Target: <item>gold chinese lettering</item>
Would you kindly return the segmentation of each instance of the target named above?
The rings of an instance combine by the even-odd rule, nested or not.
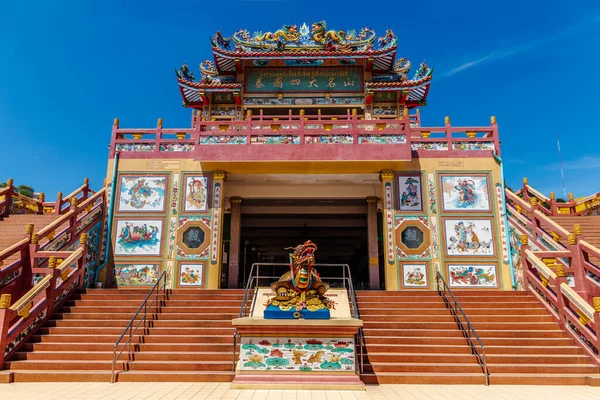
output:
[[[265,86],[262,82],[262,77],[258,77],[256,81],[255,86],[257,88],[264,88]]]
[[[333,76],[329,78],[328,83],[328,87],[332,88],[336,86],[335,81],[335,76],[334,78]]]
[[[318,85],[316,84],[316,80],[313,75],[311,82],[310,80],[309,82],[309,86],[308,86],[309,88],[314,86],[314,87],[318,88]]]
[[[282,88],[283,86],[283,79],[280,77],[276,77],[273,82],[274,87],[277,87]]]
[[[353,87],[354,85],[354,81],[352,80],[348,77],[348,78],[344,83],[344,87],[351,86]]]
[[[290,81],[290,84],[293,86],[298,86],[300,83],[301,82],[300,79],[294,79]]]

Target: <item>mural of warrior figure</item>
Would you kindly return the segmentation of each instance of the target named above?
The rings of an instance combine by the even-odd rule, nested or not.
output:
[[[476,200],[474,181],[470,180],[461,180],[455,188],[459,192],[460,198],[460,206],[465,207],[463,206],[468,206],[474,204]]]

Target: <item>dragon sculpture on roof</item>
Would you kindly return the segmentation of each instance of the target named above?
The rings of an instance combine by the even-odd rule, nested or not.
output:
[[[285,25],[274,32],[256,32],[252,35],[245,29],[239,30],[233,34],[232,38],[237,51],[250,52],[273,51],[289,49],[314,50],[347,50],[362,51],[372,48],[375,41],[375,32],[370,28],[366,27],[360,30],[358,34],[353,30],[348,31],[338,30],[327,30],[326,21],[313,22],[310,29],[305,22],[298,30],[298,25]],[[218,32],[212,40],[213,46],[224,50],[229,50],[230,46],[228,41]],[[391,42],[389,38],[382,42],[384,46],[389,46]],[[387,31],[394,37],[393,32]]]

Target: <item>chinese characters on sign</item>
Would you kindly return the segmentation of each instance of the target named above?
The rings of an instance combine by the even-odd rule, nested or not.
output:
[[[358,68],[336,68],[323,67],[319,68],[301,68],[293,69],[271,68],[248,68],[246,71],[246,93],[259,92],[267,92],[272,91],[279,92],[284,91],[293,92],[312,92],[316,91],[325,92],[333,92],[337,91],[344,92],[362,92],[362,69]]]

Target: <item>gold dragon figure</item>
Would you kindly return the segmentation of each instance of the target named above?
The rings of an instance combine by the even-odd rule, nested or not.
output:
[[[296,25],[285,25],[280,29],[273,33],[269,32],[262,34],[256,34],[254,38],[256,42],[262,42],[266,41],[273,42],[282,39],[288,42],[297,42],[301,36],[298,33]]]
[[[313,267],[315,261],[314,254],[318,246],[309,240],[304,243],[293,248],[290,254],[290,271],[286,272],[279,280],[271,285],[272,290],[276,293],[275,297],[271,302],[272,305],[278,307],[284,311],[289,310],[294,306],[298,311],[304,308],[313,311],[331,307],[330,300],[324,296],[329,288],[327,283],[322,282],[317,272]]]
[[[340,43],[345,41],[354,39],[354,35],[348,35],[342,30],[337,31],[332,30],[326,31],[326,21],[321,21],[317,22],[312,22],[312,37],[314,41],[318,43],[325,44],[328,38],[335,42]]]
[[[394,72],[398,75],[400,76],[401,80],[405,80],[406,79],[411,67],[411,64],[409,60],[405,58],[401,58],[396,61],[394,68]]]

